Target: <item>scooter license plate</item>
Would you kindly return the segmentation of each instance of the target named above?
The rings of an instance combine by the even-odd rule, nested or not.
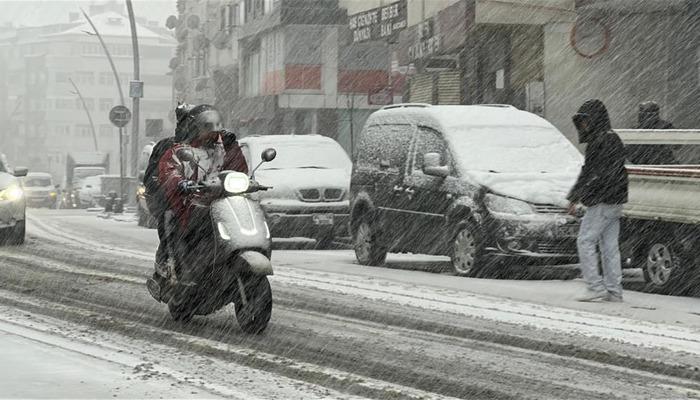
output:
[[[558,230],[559,236],[570,237],[574,237],[578,235],[579,229],[579,225],[577,224],[575,225],[564,225],[559,227]]]
[[[333,214],[314,214],[313,217],[314,224],[319,225],[332,225],[334,221],[334,219]]]

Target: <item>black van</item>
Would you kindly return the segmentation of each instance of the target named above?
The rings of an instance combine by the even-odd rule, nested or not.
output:
[[[491,261],[507,258],[534,260],[547,264],[573,262],[576,258],[577,219],[566,214],[566,194],[575,180],[582,163],[582,155],[553,125],[536,115],[503,105],[461,106],[433,106],[422,104],[402,104],[386,107],[372,114],[365,125],[353,168],[351,183],[351,229],[356,256],[360,264],[377,266],[383,264],[389,251],[451,256],[454,271],[459,275],[481,275],[499,264]]]

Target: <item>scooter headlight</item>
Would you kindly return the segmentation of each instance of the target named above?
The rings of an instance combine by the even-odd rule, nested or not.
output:
[[[239,172],[231,172],[226,175],[223,185],[225,191],[230,193],[237,194],[246,192],[249,188],[250,181],[247,175]]]
[[[15,201],[20,200],[23,196],[23,190],[19,186],[13,185],[3,190],[0,190],[0,200]]]

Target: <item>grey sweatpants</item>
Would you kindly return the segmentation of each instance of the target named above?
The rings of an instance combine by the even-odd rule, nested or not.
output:
[[[598,204],[587,209],[581,223],[577,244],[581,271],[589,290],[597,292],[607,292],[616,296],[622,296],[621,278],[622,278],[620,249],[619,248],[620,218],[622,214],[622,205]],[[598,257],[595,246],[599,246],[601,254],[603,276],[601,277],[598,270]]]

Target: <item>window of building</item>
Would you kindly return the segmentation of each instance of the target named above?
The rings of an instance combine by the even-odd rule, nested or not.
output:
[[[113,102],[112,99],[105,98],[101,98],[99,101],[99,110],[102,111],[110,111],[113,106]]]
[[[57,98],[56,101],[56,109],[65,110],[74,108],[74,101],[73,99],[63,98]]]
[[[113,126],[109,124],[101,124],[99,128],[99,135],[102,137],[112,137],[113,135]]]
[[[93,72],[87,71],[78,71],[75,75],[76,83],[79,84],[90,85],[94,85],[95,83],[95,76]]]
[[[91,136],[92,134],[90,125],[76,125],[76,135],[77,137],[86,138]]]
[[[241,7],[238,3],[229,8],[229,12],[231,13],[230,19],[232,26],[239,26],[241,23],[241,14],[240,16]]]
[[[113,73],[109,72],[101,72],[99,75],[99,84],[102,85],[112,85],[114,82]]]
[[[70,74],[66,72],[56,72],[55,75],[55,82],[58,83],[68,83],[69,81]]]
[[[94,99],[90,98],[84,98],[85,105],[85,109],[86,107],[88,111],[93,111],[94,109]],[[78,109],[83,109],[83,104],[80,98],[76,98],[78,99],[75,99],[75,108]]]

